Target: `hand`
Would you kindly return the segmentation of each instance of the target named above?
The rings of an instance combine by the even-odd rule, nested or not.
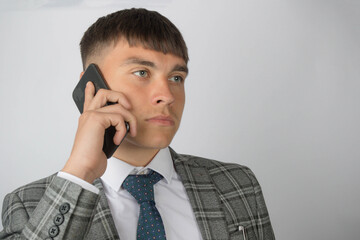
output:
[[[86,86],[85,93],[84,110],[79,119],[78,126],[72,151],[70,156],[62,171],[69,173],[91,183],[97,178],[101,177],[106,170],[107,160],[105,153],[102,151],[105,129],[111,126],[116,127],[116,133],[113,140],[116,145],[119,145],[126,132],[124,121],[130,122],[130,133],[132,137],[136,136],[136,117],[130,112],[131,106],[125,95],[119,92],[104,89],[100,89],[94,97],[95,88],[92,82],[88,82]],[[112,102],[117,104],[105,106],[106,102]]]

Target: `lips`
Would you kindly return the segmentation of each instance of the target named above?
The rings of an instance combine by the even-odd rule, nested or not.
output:
[[[173,126],[175,123],[172,117],[163,115],[158,115],[160,116],[157,116],[150,118],[145,121],[147,121],[151,123],[152,123],[165,126]]]

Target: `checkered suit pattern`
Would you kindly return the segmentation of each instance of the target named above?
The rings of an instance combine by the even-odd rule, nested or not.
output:
[[[181,177],[191,203],[196,218],[204,239],[228,240],[229,239],[243,239],[243,234],[239,230],[240,226],[244,227],[247,236],[246,240],[254,239],[259,240],[271,240],[275,239],[269,216],[260,186],[254,174],[249,168],[236,164],[226,163],[188,155],[180,155],[171,150],[176,170]]]
[[[176,171],[181,178],[184,185],[197,220],[198,225],[204,240],[228,240],[243,239],[243,234],[239,230],[240,225],[244,228],[248,240],[271,240],[275,239],[270,220],[260,186],[251,170],[241,165],[225,163],[188,155],[181,155],[170,149]],[[103,240],[119,239],[100,179],[95,180],[94,185],[100,189],[100,195],[94,194],[69,181],[58,177],[55,174],[51,176],[21,187],[6,196],[3,203],[2,219],[4,228],[0,233],[0,239],[46,239],[60,206],[64,203],[70,203],[70,210],[65,216],[64,222],[59,226],[59,234],[53,239],[72,239]]]

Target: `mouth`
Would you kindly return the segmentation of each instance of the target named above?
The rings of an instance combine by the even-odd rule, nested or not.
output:
[[[153,118],[146,119],[146,121],[157,125],[166,126],[171,126],[175,125],[175,123],[172,117],[163,115],[158,115],[160,116],[151,117]]]

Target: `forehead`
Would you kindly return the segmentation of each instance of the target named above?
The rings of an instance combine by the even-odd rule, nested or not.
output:
[[[101,54],[104,61],[115,61],[121,63],[130,59],[138,59],[153,62],[157,65],[161,66],[172,65],[176,64],[186,66],[184,59],[171,53],[165,53],[144,47],[143,45],[135,45],[131,46],[126,40],[120,40],[115,44],[110,44],[103,49]],[[132,61],[135,63],[140,61]]]
[[[187,65],[184,59],[171,53],[165,53],[148,48],[139,42],[135,42],[133,41],[131,45],[126,39],[120,39],[116,41],[112,41],[108,43],[104,43],[98,44],[89,58],[88,57],[87,66],[91,63],[96,63],[101,64],[105,59],[109,58],[116,58],[119,60],[129,56],[134,55],[131,57],[143,58],[147,58],[147,60],[158,60],[159,62],[166,61],[164,58],[171,59],[179,64],[186,66]]]

